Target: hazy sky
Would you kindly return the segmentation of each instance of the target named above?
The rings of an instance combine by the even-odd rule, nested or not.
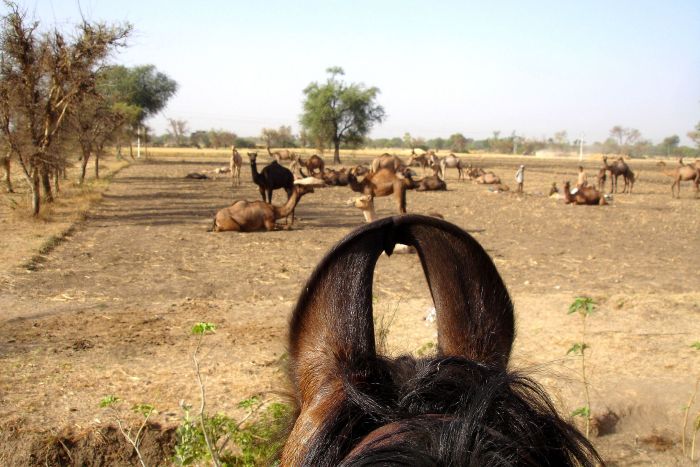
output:
[[[87,19],[131,22],[136,28],[130,47],[114,59],[128,65],[152,63],[179,83],[181,89],[162,114],[149,122],[158,132],[164,131],[167,117],[188,120],[190,130],[224,128],[242,135],[258,135],[262,127],[292,126],[297,132],[304,87],[311,81],[324,80],[327,66],[342,66],[348,79],[381,88],[379,100],[388,114],[386,121],[374,129],[372,137],[401,136],[406,131],[422,137],[448,136],[456,131],[475,138],[488,137],[494,130],[534,137],[549,136],[559,130],[567,130],[571,140],[584,133],[587,141],[604,140],[614,124],[636,128],[655,141],[675,133],[683,137],[700,119],[700,0],[638,1],[380,1],[334,0],[296,1],[33,0],[22,4],[42,22],[69,22],[79,18],[81,8]]]

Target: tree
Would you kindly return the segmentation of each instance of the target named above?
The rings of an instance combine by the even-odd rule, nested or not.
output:
[[[122,102],[133,106],[140,110],[128,121],[131,131],[130,146],[131,148],[131,139],[140,127],[145,127],[144,122],[165,108],[168,102],[177,92],[178,84],[164,73],[157,71],[154,65],[149,64],[129,68],[120,65],[107,67],[104,72],[110,84],[113,99],[118,102]]]
[[[281,126],[277,129],[263,128],[261,132],[261,138],[268,147],[292,147],[296,146],[296,142],[291,130],[291,126]]]
[[[700,150],[700,121],[695,127],[693,131],[688,132],[687,135],[696,145]]]
[[[352,144],[360,143],[369,132],[375,123],[381,123],[386,115],[383,107],[376,102],[380,90],[375,87],[366,88],[363,84],[353,83],[348,84],[338,79],[345,74],[341,67],[331,67],[326,70],[330,76],[324,84],[313,82],[304,89],[305,100],[303,106],[303,112],[300,118],[301,126],[311,135],[313,140],[323,143],[332,143],[334,150],[334,163],[340,163],[339,151],[341,143]]]
[[[668,137],[663,140],[662,144],[666,150],[666,155],[669,156],[676,150],[680,143],[680,139],[678,135],[673,135]]]
[[[168,118],[168,123],[170,127],[167,131],[174,143],[178,147],[183,147],[186,142],[186,134],[188,131],[187,125],[188,127],[187,121],[183,120]]]
[[[448,142],[451,151],[456,152],[463,153],[468,152],[468,145],[469,143],[466,137],[460,133],[455,133],[449,137]]]
[[[125,45],[125,40],[132,30],[130,24],[115,26],[100,23],[81,22],[72,38],[55,29],[43,34],[39,33],[39,22],[27,22],[26,15],[16,3],[6,2],[10,12],[2,18],[0,41],[0,129],[11,151],[15,156],[29,185],[32,196],[32,211],[35,216],[40,213],[40,187],[44,192],[46,201],[52,201],[50,175],[63,169],[56,146],[63,138],[61,131],[65,130],[68,112],[84,95],[95,92],[96,73],[114,49]]]
[[[623,154],[631,154],[635,145],[642,140],[641,134],[638,129],[627,128],[617,125],[610,130],[610,136],[615,139],[619,152]]]

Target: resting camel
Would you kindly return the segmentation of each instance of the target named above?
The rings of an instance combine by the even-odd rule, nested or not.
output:
[[[326,168],[321,175],[322,180],[328,185],[333,186],[347,186],[349,182],[348,177],[349,173],[347,169],[343,168],[338,170]]]
[[[271,152],[269,145],[265,147],[270,157],[275,159],[279,163],[285,160],[290,160],[291,162],[294,158],[294,153],[286,149],[278,150],[280,151]]]
[[[693,165],[686,165],[682,163],[682,157],[679,161],[680,165],[669,172],[665,170],[665,162],[659,162],[658,165],[662,167],[662,172],[674,180],[671,186],[672,193],[672,197],[680,198],[680,189],[682,181],[690,181],[693,183],[695,190],[695,196],[698,196],[700,189],[700,169],[698,169]],[[676,187],[677,189],[677,195],[676,192]]]
[[[252,201],[240,200],[233,203],[230,207],[222,209],[216,213],[211,231],[217,232],[225,231],[251,232],[264,230],[271,231],[278,228],[276,221],[287,216],[292,213],[303,195],[314,192],[313,187],[302,185],[295,185],[291,195],[284,206],[279,207],[263,201]]]
[[[0,166],[4,169],[7,186],[8,193],[14,193],[11,181],[11,172],[10,174],[11,166],[11,159],[9,151],[6,156],[0,157]]]
[[[486,172],[482,169],[478,167],[474,167],[470,164],[468,165],[467,165],[465,170],[466,174],[466,178],[473,180],[485,174]]]
[[[414,186],[416,191],[439,191],[446,190],[446,184],[440,177],[436,175],[424,177],[423,178],[415,181]]]
[[[444,158],[439,162],[441,170],[443,177],[446,177],[446,168],[456,168],[458,172],[458,180],[463,180],[463,170],[465,166],[461,159],[454,154],[450,153],[449,155]]]
[[[295,407],[292,429],[282,450],[281,466],[358,466],[381,465],[452,466],[518,465],[539,466],[592,466],[604,463],[586,437],[556,411],[552,402],[540,384],[508,368],[515,334],[515,321],[511,297],[491,258],[473,237],[447,221],[425,216],[409,215],[382,219],[356,229],[330,250],[302,288],[288,327],[289,373]],[[378,353],[373,318],[373,273],[380,253],[392,254],[397,242],[416,248],[436,310],[437,348],[435,354],[420,358],[407,355],[392,358]]]
[[[603,156],[603,160],[604,166],[606,170],[610,171],[611,177],[611,193],[617,193],[618,183],[618,177],[622,175],[625,178],[629,178],[631,171],[629,167],[624,161],[623,157],[620,156],[616,162],[612,165],[608,165],[608,156]]]
[[[296,167],[302,167],[306,168],[312,177],[317,169],[319,173],[323,173],[325,167],[325,163],[321,157],[317,155],[313,155],[306,160],[304,160],[300,155],[294,155],[292,163],[290,165],[290,170],[294,171]]]
[[[242,158],[235,146],[232,146],[232,154],[230,160],[230,169],[232,184],[240,185],[240,176],[242,164]]]
[[[406,166],[402,160],[397,156],[386,153],[374,159],[371,164],[370,172],[376,172],[381,169],[389,169],[394,172],[398,172],[403,170]]]
[[[481,184],[499,184],[501,183],[500,179],[495,173],[491,172],[486,172],[476,178],[476,183]]]
[[[563,188],[563,196],[566,204],[585,205],[606,205],[608,204],[603,194],[593,187],[589,186],[578,189],[576,193],[572,195],[571,191],[570,182],[566,181]]]
[[[396,173],[392,170],[388,168],[382,168],[365,176],[361,182],[358,181],[354,173],[351,171],[348,176],[349,185],[353,191],[368,195],[372,198],[394,195],[400,214],[406,214],[406,190],[412,188],[414,183],[408,173]]]

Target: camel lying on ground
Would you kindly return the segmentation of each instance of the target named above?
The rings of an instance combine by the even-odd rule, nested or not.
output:
[[[442,191],[447,189],[446,184],[440,177],[436,175],[424,177],[421,179],[417,180],[413,183],[415,191]]]
[[[217,232],[224,231],[252,232],[257,231],[271,231],[280,227],[276,224],[277,219],[285,218],[292,213],[303,195],[314,192],[313,187],[297,184],[292,190],[292,194],[284,206],[276,206],[263,201],[254,201],[240,200],[235,202],[230,206],[217,212],[211,231]]]
[[[681,182],[686,181],[691,181],[695,189],[695,196],[697,197],[700,191],[700,169],[697,168],[695,164],[689,165],[684,164],[681,157],[679,160],[679,166],[669,171],[665,170],[666,164],[662,161],[656,164],[660,166],[664,175],[671,177],[674,180],[671,186],[672,197],[680,198],[680,192]]]
[[[413,182],[407,169],[402,173],[395,173],[392,169],[386,168],[382,168],[365,176],[361,182],[358,181],[352,170],[348,176],[349,185],[353,191],[374,197],[381,197],[393,194],[396,200],[398,209],[401,214],[406,213],[406,190],[413,188]]]
[[[571,193],[570,181],[564,181],[563,196],[566,204],[585,205],[606,205],[608,204],[603,194],[593,187],[589,186],[580,188],[575,194]]]
[[[476,183],[481,184],[499,184],[501,183],[500,179],[495,173],[491,172],[485,172],[485,173],[481,175],[476,178]]]

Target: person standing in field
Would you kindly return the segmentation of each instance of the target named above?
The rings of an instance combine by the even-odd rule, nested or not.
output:
[[[587,178],[587,176],[584,170],[583,166],[579,166],[578,169],[579,170],[576,188],[580,190],[582,188],[588,185]]]
[[[523,193],[524,178],[524,174],[525,166],[521,164],[515,175],[515,180],[517,183],[517,193]]]

